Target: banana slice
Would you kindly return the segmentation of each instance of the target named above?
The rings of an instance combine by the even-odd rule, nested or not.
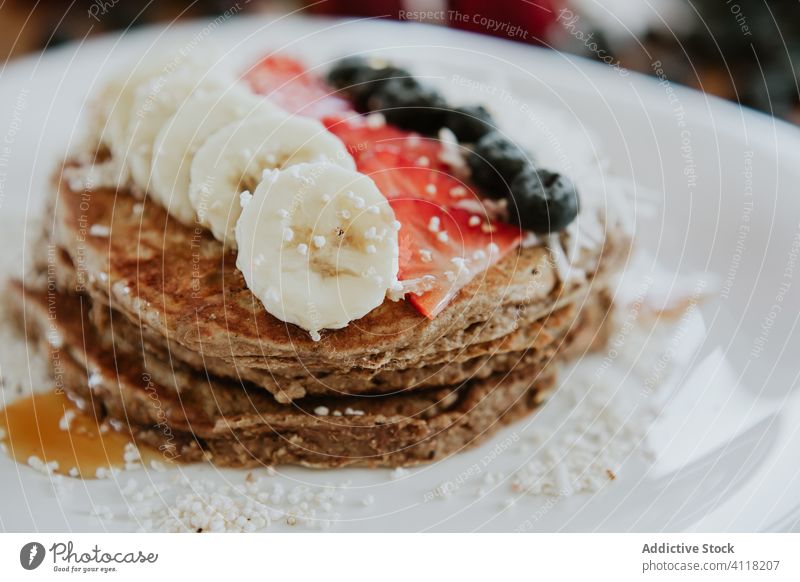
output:
[[[160,131],[188,97],[195,92],[221,91],[236,81],[218,73],[210,73],[207,67],[198,63],[188,63],[164,74],[151,77],[137,87],[135,95],[127,121],[124,150],[115,154],[125,158],[134,183],[144,191],[149,190],[153,151],[153,145]]]
[[[241,211],[239,195],[242,191],[253,191],[261,180],[265,170],[281,169],[300,163],[328,162],[355,171],[355,163],[342,142],[317,121],[301,117],[281,115],[268,115],[229,124],[215,133],[199,148],[192,161],[189,188],[189,197],[200,222],[209,228],[217,239],[234,248],[236,244],[234,228]]]
[[[341,328],[381,305],[389,289],[396,287],[398,270],[398,223],[391,208],[372,180],[365,175],[330,164],[296,164],[287,169],[273,171],[260,183],[251,197],[242,195],[242,212],[235,229],[238,248],[237,266],[242,272],[249,288],[261,300],[267,311],[279,319],[299,326],[309,331],[315,341],[319,339],[319,330]]]
[[[280,114],[281,110],[261,97],[255,95],[239,85],[233,85],[231,89],[212,91],[197,91],[181,104],[159,133],[153,145],[153,158],[149,192],[179,221],[189,224],[195,220],[195,212],[188,196],[191,161],[196,151],[212,133],[232,122],[254,116],[270,114]]]
[[[166,62],[164,58],[154,58],[140,62],[118,74],[114,75],[106,82],[92,101],[93,117],[97,124],[96,134],[98,142],[107,146],[111,151],[113,155],[118,157],[125,152],[127,128],[137,89],[143,83],[153,77],[163,73]]]
[[[139,62],[108,79],[89,104],[91,115],[87,146],[88,151],[95,151],[99,145],[105,145],[112,155],[106,163],[115,173],[108,177],[116,184],[126,184],[131,174],[125,158],[128,150],[127,129],[138,87],[150,78],[163,72],[167,61],[162,58],[149,58]]]

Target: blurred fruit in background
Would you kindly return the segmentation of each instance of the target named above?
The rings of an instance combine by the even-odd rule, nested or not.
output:
[[[320,1],[284,0],[203,0],[187,1],[157,0],[145,4],[115,0],[76,0],[70,4],[49,0],[33,4],[19,0],[7,0],[0,5],[0,53],[5,59],[99,33],[120,30],[156,23],[169,23],[179,19],[213,17],[233,8],[238,13],[284,13],[290,11],[330,16],[379,17],[446,26],[580,54],[615,67],[653,74],[657,67],[673,82],[682,83],[792,121],[800,124],[800,107],[798,75],[800,59],[800,1],[796,0],[611,0],[327,0]]]
[[[371,2],[360,0],[330,0],[320,3],[309,2],[309,11],[316,14],[372,17],[387,16],[401,20],[444,25],[459,29],[537,44],[546,44],[550,28],[555,24],[558,8],[566,3],[562,0],[536,0],[536,2],[520,0],[489,2],[482,0],[375,0]]]
[[[800,2],[796,0],[661,0],[650,2],[654,10],[643,8],[647,4],[618,0],[578,0],[574,11],[581,11],[587,26],[595,28],[609,50],[625,67],[653,75],[656,62],[671,81],[687,85],[800,124],[799,74],[800,70]],[[597,8],[602,4],[609,8],[609,13]]]

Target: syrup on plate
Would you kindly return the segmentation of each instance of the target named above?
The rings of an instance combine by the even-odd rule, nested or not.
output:
[[[50,464],[50,470],[54,473],[87,479],[92,479],[112,468],[125,468],[127,462],[139,462],[136,451],[141,455],[141,462],[148,463],[151,459],[165,461],[157,451],[141,446],[134,448],[131,435],[111,430],[107,425],[99,424],[93,416],[82,412],[64,394],[56,391],[31,394],[13,401],[0,411],[0,440],[6,453],[18,462],[35,466],[40,462],[45,465]]]

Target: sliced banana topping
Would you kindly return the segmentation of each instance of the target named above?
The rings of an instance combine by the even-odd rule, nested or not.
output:
[[[398,270],[398,229],[393,211],[372,180],[365,175],[330,164],[298,164],[268,174],[249,197],[242,197],[244,207],[235,229],[238,248],[237,267],[241,270],[250,290],[261,300],[267,311],[279,319],[305,328],[316,341],[321,329],[340,329],[382,304],[389,289],[396,286]]]
[[[299,163],[328,162],[350,170],[355,170],[355,165],[344,144],[320,123],[310,119],[293,116],[271,114],[242,120],[227,125],[209,137],[197,151],[190,167],[189,198],[201,224],[208,227],[216,238],[232,247],[236,246],[234,228],[241,211],[240,193],[254,191],[266,171],[286,168]]]
[[[152,77],[137,87],[128,122],[124,154],[134,183],[145,192],[149,189],[152,164],[154,143],[159,133],[188,97],[196,92],[222,91],[235,81],[223,75],[209,73],[206,67],[196,63],[189,63],[164,74]]]
[[[163,73],[166,64],[165,59],[156,58],[145,60],[113,76],[108,80],[92,102],[92,106],[96,111],[100,125],[97,129],[98,141],[108,147],[114,156],[123,159],[127,148],[127,129],[136,94],[137,88],[149,79]]]
[[[132,154],[141,151],[139,147],[132,147],[131,140],[132,127],[150,119],[154,109],[157,113],[163,105],[168,105],[168,114],[156,115],[147,127],[156,127],[146,138],[133,145],[138,146],[144,142],[149,153],[158,130],[194,88],[207,83],[212,78],[218,79],[214,86],[222,88],[236,81],[227,73],[219,73],[224,69],[213,64],[218,61],[215,50],[204,49],[190,54],[185,54],[177,50],[178,46],[169,42],[152,45],[145,57],[111,76],[92,100],[91,106],[94,113],[91,137],[95,139],[94,145],[99,143],[108,147],[116,163],[122,168],[135,172],[139,182],[146,182],[149,177],[149,156],[147,172],[137,172],[136,159],[130,168]]]
[[[175,218],[187,224],[195,221],[195,212],[188,195],[191,161],[196,151],[210,135],[227,124],[253,116],[281,113],[279,109],[264,99],[253,94],[240,85],[234,85],[230,90],[196,91],[180,106],[159,132],[153,145],[152,167],[149,191]]]

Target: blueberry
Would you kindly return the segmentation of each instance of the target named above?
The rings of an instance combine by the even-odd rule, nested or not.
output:
[[[341,59],[328,73],[327,80],[333,87],[341,90],[353,103],[356,109],[360,111],[368,111],[368,100],[373,96],[386,81],[398,78],[411,78],[410,73],[405,69],[391,65],[378,59],[354,56]]]
[[[541,169],[539,170],[529,167],[511,182],[511,198],[508,205],[510,220],[523,228],[539,234],[546,234],[561,231],[576,218],[580,206],[578,192],[570,179],[557,173]]]
[[[466,142],[471,143],[476,142],[482,137],[493,130],[494,121],[488,111],[482,106],[478,105],[455,108],[448,112],[445,122],[445,126],[449,128],[461,142]]]
[[[387,66],[379,69],[373,69],[362,77],[358,84],[354,85],[349,92],[351,99],[358,111],[370,111],[370,100],[378,93],[383,90],[385,84],[396,81],[401,82],[412,82],[414,81],[410,74],[407,70],[397,67],[391,66]]]
[[[443,126],[447,110],[447,105],[445,99],[432,87],[420,83],[411,77],[389,79],[381,84],[370,97],[367,104],[370,111],[379,111],[385,116],[388,122],[404,129],[416,131],[426,134],[434,134]]]
[[[470,168],[473,182],[480,187],[486,196],[497,199],[505,197],[508,192],[509,185],[529,164],[529,156],[513,142],[504,137],[499,132],[493,131],[485,135],[475,143],[472,153],[468,156],[467,161]]]
[[[327,82],[333,87],[339,89],[345,89],[360,82],[364,77],[366,73],[373,71],[373,68],[369,65],[369,61],[365,57],[357,56],[352,56],[341,59],[332,67],[327,76]]]

